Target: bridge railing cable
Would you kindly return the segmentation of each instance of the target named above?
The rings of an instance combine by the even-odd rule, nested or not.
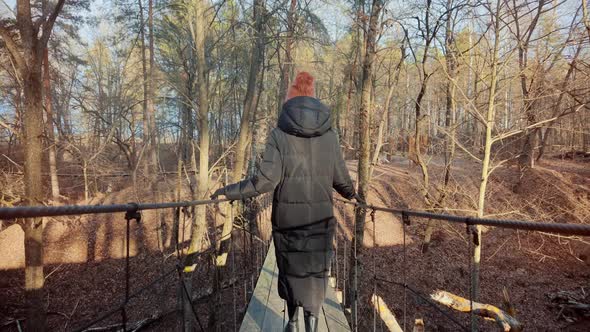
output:
[[[404,214],[408,216],[419,217],[434,220],[444,221],[469,225],[475,225],[490,226],[504,228],[553,233],[567,235],[590,236],[590,225],[582,224],[559,223],[536,221],[521,221],[474,217],[432,213],[430,212],[409,210],[392,208],[359,203],[336,198],[335,200],[346,203],[362,207],[370,210],[383,211],[401,215]]]
[[[53,206],[36,206],[0,207],[0,220],[8,220],[18,218],[29,218],[74,215],[95,214],[139,211],[171,208],[184,207],[182,208],[226,202],[230,200],[225,199],[218,200],[202,200],[174,202],[156,203],[133,203],[105,205],[75,205]]]
[[[38,206],[0,207],[0,220],[10,220],[20,218],[27,218],[50,217],[93,214],[101,214],[125,212],[125,229],[124,295],[122,300],[98,317],[76,329],[76,331],[84,331],[118,313],[122,314],[121,319],[117,327],[125,331],[134,326],[128,326],[128,318],[127,308],[130,301],[149,289],[168,278],[177,272],[180,291],[184,300],[189,300],[193,318],[197,323],[200,330],[205,331],[191,297],[183,276],[182,250],[177,242],[176,246],[177,262],[173,268],[166,271],[144,286],[131,292],[130,273],[131,275],[130,260],[131,221],[135,220],[139,224],[142,218],[141,211],[150,210],[175,208],[174,218],[180,219],[180,213],[183,212],[182,240],[184,244],[184,225],[188,209],[200,205],[217,204],[230,201],[224,198],[218,200],[200,200],[173,202],[151,203],[136,203],[101,205],[76,205],[54,206]],[[234,313],[233,322],[233,329],[237,330],[235,280],[232,285]],[[260,205],[262,214],[268,217],[268,208],[270,201],[268,197],[263,197]],[[234,248],[232,248],[232,263],[231,274],[235,273],[235,257]],[[206,250],[198,254],[198,256],[211,254],[211,250]],[[261,225],[262,217],[257,215],[254,221]],[[232,213],[233,209],[229,208],[229,219],[234,221]],[[245,233],[245,221],[243,221],[242,228]],[[182,309],[183,321],[185,313]],[[262,243],[263,248],[268,244]]]

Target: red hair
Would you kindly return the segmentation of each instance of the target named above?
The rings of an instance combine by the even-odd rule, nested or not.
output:
[[[297,74],[293,83],[289,88],[288,93],[287,91],[286,101],[290,99],[295,97],[302,96],[315,97],[314,81],[314,77],[307,72],[303,71]]]

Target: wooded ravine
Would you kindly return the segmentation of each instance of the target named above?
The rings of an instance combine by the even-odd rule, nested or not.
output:
[[[590,225],[590,7],[585,0],[0,0],[0,207],[86,205],[207,200],[217,188],[255,174],[269,133],[275,127],[289,87],[298,72],[306,71],[315,78],[315,96],[330,108],[332,122],[360,198],[378,206],[471,217]],[[77,330],[106,311],[124,295],[125,249],[130,248],[131,290],[148,284],[184,256],[184,277],[200,323],[187,318],[179,328],[179,313],[190,311],[174,283],[163,280],[131,301],[125,318],[147,330],[198,329],[221,331],[237,329],[255,285],[271,234],[265,199],[142,212],[141,223],[131,223],[131,238],[127,242],[124,214],[112,214],[0,220],[0,331]],[[359,309],[344,308],[350,323],[360,331],[387,330],[381,312],[375,321],[371,298],[378,296],[407,331],[421,318],[427,330],[452,331],[458,327],[419,298],[398,287],[375,282],[377,275],[408,285],[428,297],[440,290],[498,308],[529,330],[590,330],[590,238],[475,226],[475,243],[464,226],[416,218],[405,228],[399,215],[367,210],[336,202],[335,211],[338,219],[337,252],[332,268],[345,276],[335,281],[336,291],[344,291],[344,307],[350,306],[349,283],[354,269],[350,246],[359,243]],[[439,305],[466,327],[471,315]],[[119,314],[93,326],[118,329]],[[479,330],[496,330],[498,324],[479,318]]]

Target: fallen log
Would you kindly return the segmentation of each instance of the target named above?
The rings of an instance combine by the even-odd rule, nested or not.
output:
[[[562,291],[547,294],[553,306],[560,309],[556,319],[563,319],[568,322],[572,323],[585,318],[590,317],[590,304],[588,301],[586,291],[585,293],[582,287],[578,290]]]
[[[129,331],[134,332],[138,331],[159,320],[168,315],[177,311],[174,309],[159,315],[153,315],[135,322],[129,322],[126,327],[125,331]],[[123,324],[119,323],[109,325],[100,327],[93,327],[85,329],[83,332],[93,332],[116,331],[123,331]]]
[[[371,298],[371,301],[375,309],[378,313],[380,317],[387,327],[388,331],[393,332],[403,332],[402,328],[397,321],[394,314],[390,311],[387,305],[379,295],[373,294]]]
[[[469,300],[445,291],[439,290],[430,295],[433,300],[446,306],[461,312],[467,313],[471,312],[471,306],[473,307],[473,313],[482,317],[494,320],[503,331],[517,332],[522,331],[523,325],[513,317],[500,309],[492,305],[475,302],[471,305]]]
[[[412,332],[425,332],[425,328],[423,319],[416,319],[415,322],[414,327]]]

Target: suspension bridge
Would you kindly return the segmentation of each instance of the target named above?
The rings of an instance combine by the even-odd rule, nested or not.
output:
[[[26,206],[8,208],[0,207],[0,220],[92,214],[119,213],[124,211],[126,224],[126,249],[124,278],[125,292],[116,303],[108,305],[103,314],[89,321],[77,322],[72,329],[76,331],[90,331],[98,324],[120,314],[120,323],[110,326],[125,331],[136,331],[147,325],[128,321],[127,307],[131,299],[163,280],[175,278],[185,308],[180,319],[185,320],[184,315],[189,314],[195,323],[195,327],[202,331],[207,330],[207,326],[199,317],[191,292],[184,279],[182,255],[178,252],[176,265],[139,289],[133,289],[130,280],[130,222],[134,220],[139,222],[141,218],[141,211],[161,209],[175,209],[176,213],[191,207],[223,203],[228,200],[202,200],[194,201],[138,204],[134,203],[110,205]],[[273,244],[269,237],[263,247],[266,251],[255,285],[240,323],[235,309],[236,303],[234,290],[234,300],[233,329],[241,331],[281,331],[287,322],[286,305],[279,297],[276,291],[278,274]],[[343,204],[351,204],[368,212],[372,222],[375,226],[375,212],[380,211],[397,215],[402,219],[403,233],[403,260],[404,272],[407,267],[405,250],[406,226],[411,223],[411,218],[425,218],[431,220],[463,224],[475,244],[479,241],[472,227],[480,225],[520,230],[535,231],[567,235],[590,236],[590,225],[543,222],[533,222],[477,218],[407,210],[361,204],[335,199]],[[319,331],[359,331],[358,294],[358,280],[339,281],[337,261],[331,270],[330,287],[326,291],[326,298],[319,319]],[[404,273],[401,282],[380,277],[376,274],[377,266],[373,266],[373,283],[386,283],[403,288],[403,329],[406,330],[406,292],[420,299],[462,330],[476,330],[478,326],[472,325],[470,329],[454,318],[453,314],[442,309],[427,297],[411,287]],[[259,213],[253,222],[270,224],[269,209],[271,200],[267,196],[259,206]],[[349,247],[352,259],[347,269],[356,268],[358,244],[354,240]],[[351,314],[347,314],[342,304],[346,292],[347,282],[350,284],[348,292],[352,292],[350,307]],[[377,330],[376,323],[378,313],[373,309],[373,330]],[[339,274],[346,275],[346,257],[340,257],[344,262],[344,270]],[[373,241],[375,238],[375,227],[373,227]],[[298,322],[304,322],[301,316]],[[335,287],[341,283],[343,287]],[[337,256],[339,251],[336,243]]]

